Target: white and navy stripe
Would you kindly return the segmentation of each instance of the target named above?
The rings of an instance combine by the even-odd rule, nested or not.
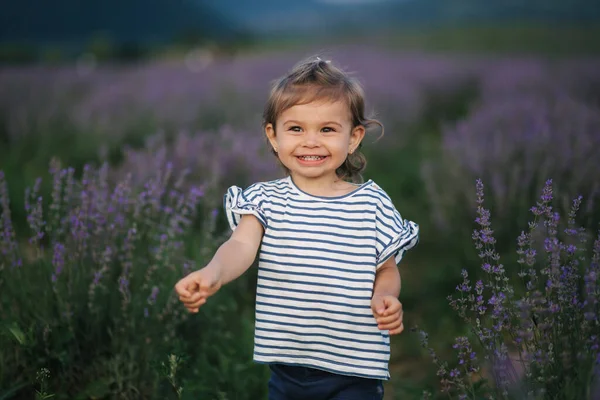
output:
[[[224,203],[231,228],[235,229],[243,214],[252,214],[259,220],[265,229],[259,257],[259,270],[257,288],[254,360],[268,364],[277,362],[317,368],[341,374],[380,379],[389,379],[388,365],[390,353],[389,335],[379,330],[370,307],[370,303],[376,271],[389,257],[395,257],[396,264],[400,261],[404,252],[417,244],[419,231],[418,224],[402,219],[388,195],[370,179],[348,195],[337,197],[322,197],[309,195],[296,187],[291,177],[279,180],[257,183],[244,190],[235,186],[230,187],[224,197]]]

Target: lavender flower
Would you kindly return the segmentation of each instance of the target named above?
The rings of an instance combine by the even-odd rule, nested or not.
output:
[[[500,255],[496,250],[489,210],[483,207],[483,183],[477,180],[477,228],[473,234],[473,239],[482,261],[481,276],[472,287],[467,270],[462,271],[463,281],[456,288],[455,294],[449,297],[449,304],[470,327],[470,336],[457,337],[453,347],[458,353],[456,365],[448,367],[422,339],[423,348],[427,348],[438,368],[442,389],[467,398],[477,398],[471,381],[461,378],[469,373],[487,371],[492,384],[478,389],[485,395],[502,399],[542,396],[546,393],[566,398],[584,398],[593,386],[599,351],[600,326],[597,317],[600,313],[600,283],[599,279],[600,245],[600,230],[589,259],[584,247],[588,233],[576,225],[576,215],[582,203],[580,195],[574,199],[566,220],[566,226],[561,226],[564,220],[552,207],[554,196],[551,180],[547,180],[537,203],[531,210],[533,221],[529,222],[527,231],[522,231],[518,238],[517,263],[519,270],[516,281],[512,282],[505,267],[500,262]],[[540,246],[546,255],[544,259],[535,257]],[[478,352],[470,344],[470,338],[476,339]],[[428,337],[425,332],[421,332],[421,339]]]
[[[535,196],[544,186],[545,176],[561,177],[561,187],[564,193],[577,193],[587,199],[587,207],[580,210],[580,215],[598,220],[595,204],[600,200],[600,164],[595,161],[597,156],[594,151],[600,144],[600,110],[575,96],[552,93],[545,96],[529,96],[517,93],[513,95],[486,95],[472,110],[465,119],[444,127],[440,158],[424,164],[422,175],[425,181],[438,228],[456,235],[465,218],[472,218],[477,205],[472,194],[472,181],[479,178],[484,179],[490,186],[488,200],[497,217],[507,220],[498,233],[497,239],[502,244],[507,243],[509,232],[516,228],[515,222],[527,217],[523,212],[535,200]],[[565,196],[554,197],[554,211],[563,214],[569,210],[571,199]],[[546,211],[535,206],[532,211],[541,215]]]
[[[40,195],[41,179],[26,191],[25,206],[32,244],[49,243],[49,253],[40,252],[37,257],[27,257],[22,272],[5,270],[0,275],[0,291],[21,308],[5,307],[6,302],[0,302],[0,314],[16,321],[20,315],[40,314],[49,326],[44,328],[45,335],[62,335],[84,343],[89,332],[100,332],[105,335],[108,326],[117,343],[126,343],[127,330],[138,329],[142,323],[136,316],[141,316],[147,324],[155,325],[159,317],[164,327],[160,340],[168,333],[169,338],[186,316],[175,311],[170,297],[160,298],[159,293],[170,292],[175,281],[180,278],[180,268],[195,264],[186,258],[183,242],[194,221],[199,202],[203,199],[200,192],[181,179],[177,190],[168,165],[157,179],[147,181],[152,199],[144,204],[144,211],[136,214],[137,195],[144,191],[144,184],[132,185],[139,177],[135,175],[116,182],[112,178],[114,174],[106,164],[99,169],[86,166],[80,179],[75,178],[76,172],[70,168],[63,169],[55,160],[51,167],[53,185],[48,208],[48,224],[44,219],[44,198]],[[4,173],[0,173],[0,266],[20,265],[20,246],[13,228]],[[29,292],[21,290],[25,282],[35,282],[37,310],[23,309],[30,303]],[[142,316],[149,303],[153,308],[146,319]],[[151,269],[155,270],[146,283],[145,278]],[[144,287],[145,283],[152,288],[149,296]],[[160,252],[151,252],[158,242]],[[172,219],[177,220],[176,229],[172,229]],[[58,339],[44,339],[44,344]],[[43,348],[35,354],[46,354]],[[168,198],[164,193],[173,193]]]
[[[41,196],[39,196],[41,181],[39,177],[35,183],[33,189],[26,188],[25,199],[25,210],[27,214],[27,221],[33,235],[29,239],[29,243],[37,247],[39,246],[40,241],[44,238],[45,234],[42,227],[47,223],[43,219],[43,200]]]
[[[16,235],[12,223],[10,205],[7,184],[5,180],[4,172],[0,170],[0,204],[1,208],[0,219],[0,253],[9,263],[6,263],[12,267],[18,267],[22,265],[22,262],[18,254],[18,249],[16,241]]]
[[[54,268],[54,272],[51,278],[52,282],[56,282],[63,271],[65,267],[65,246],[58,242],[54,244],[52,263]]]

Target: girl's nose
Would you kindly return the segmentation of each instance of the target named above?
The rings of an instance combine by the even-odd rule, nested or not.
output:
[[[311,130],[307,131],[304,137],[304,145],[307,146],[311,147],[315,147],[319,145],[319,133]]]

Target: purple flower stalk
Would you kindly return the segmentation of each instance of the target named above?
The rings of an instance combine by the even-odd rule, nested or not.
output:
[[[576,225],[576,215],[582,203],[581,195],[575,198],[566,219],[553,209],[554,194],[551,180],[547,180],[539,200],[531,210],[533,219],[517,238],[517,270],[514,275],[518,279],[511,281],[511,267],[500,264],[500,255],[496,250],[489,210],[483,207],[484,199],[482,180],[477,180],[477,227],[472,236],[482,262],[480,277],[472,286],[468,271],[462,270],[462,283],[458,284],[455,293],[449,297],[449,304],[469,326],[471,335],[458,337],[453,347],[458,353],[457,361],[453,366],[441,361],[426,342],[427,333],[421,332],[422,345],[427,348],[438,368],[442,390],[469,398],[476,398],[472,378],[467,376],[473,373],[486,373],[491,384],[478,387],[479,394],[502,399],[545,393],[567,398],[585,398],[593,384],[599,352],[600,325],[597,320],[600,313],[600,230],[590,253],[585,250],[588,233]],[[476,339],[476,346],[470,346],[470,338]],[[575,386],[568,382],[579,382]],[[535,256],[545,254],[544,258]]]

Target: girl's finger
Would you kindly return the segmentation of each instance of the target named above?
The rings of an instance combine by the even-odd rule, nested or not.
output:
[[[404,325],[401,323],[399,327],[395,329],[389,331],[389,334],[392,335],[400,334],[404,329]]]
[[[396,329],[402,325],[402,321],[398,320],[394,321],[394,322],[386,324],[382,324],[378,325],[378,328],[381,330],[392,330]]]
[[[179,297],[187,297],[191,295],[191,292],[188,290],[187,285],[185,282],[186,281],[180,281],[176,284],[175,288],[176,292],[181,296]]]
[[[376,321],[379,325],[388,324],[400,319],[401,319],[401,314],[398,312],[388,316],[382,317],[377,318]]]
[[[204,304],[206,303],[206,298],[201,298],[195,302],[186,304],[185,306],[189,309],[198,308]]]
[[[195,293],[188,297],[186,297],[180,296],[180,301],[185,304],[192,304],[196,302],[203,297],[202,295],[198,293]]]
[[[395,300],[391,301],[386,301],[386,309],[384,315],[389,315],[397,312],[401,310],[402,306],[400,302]]]

